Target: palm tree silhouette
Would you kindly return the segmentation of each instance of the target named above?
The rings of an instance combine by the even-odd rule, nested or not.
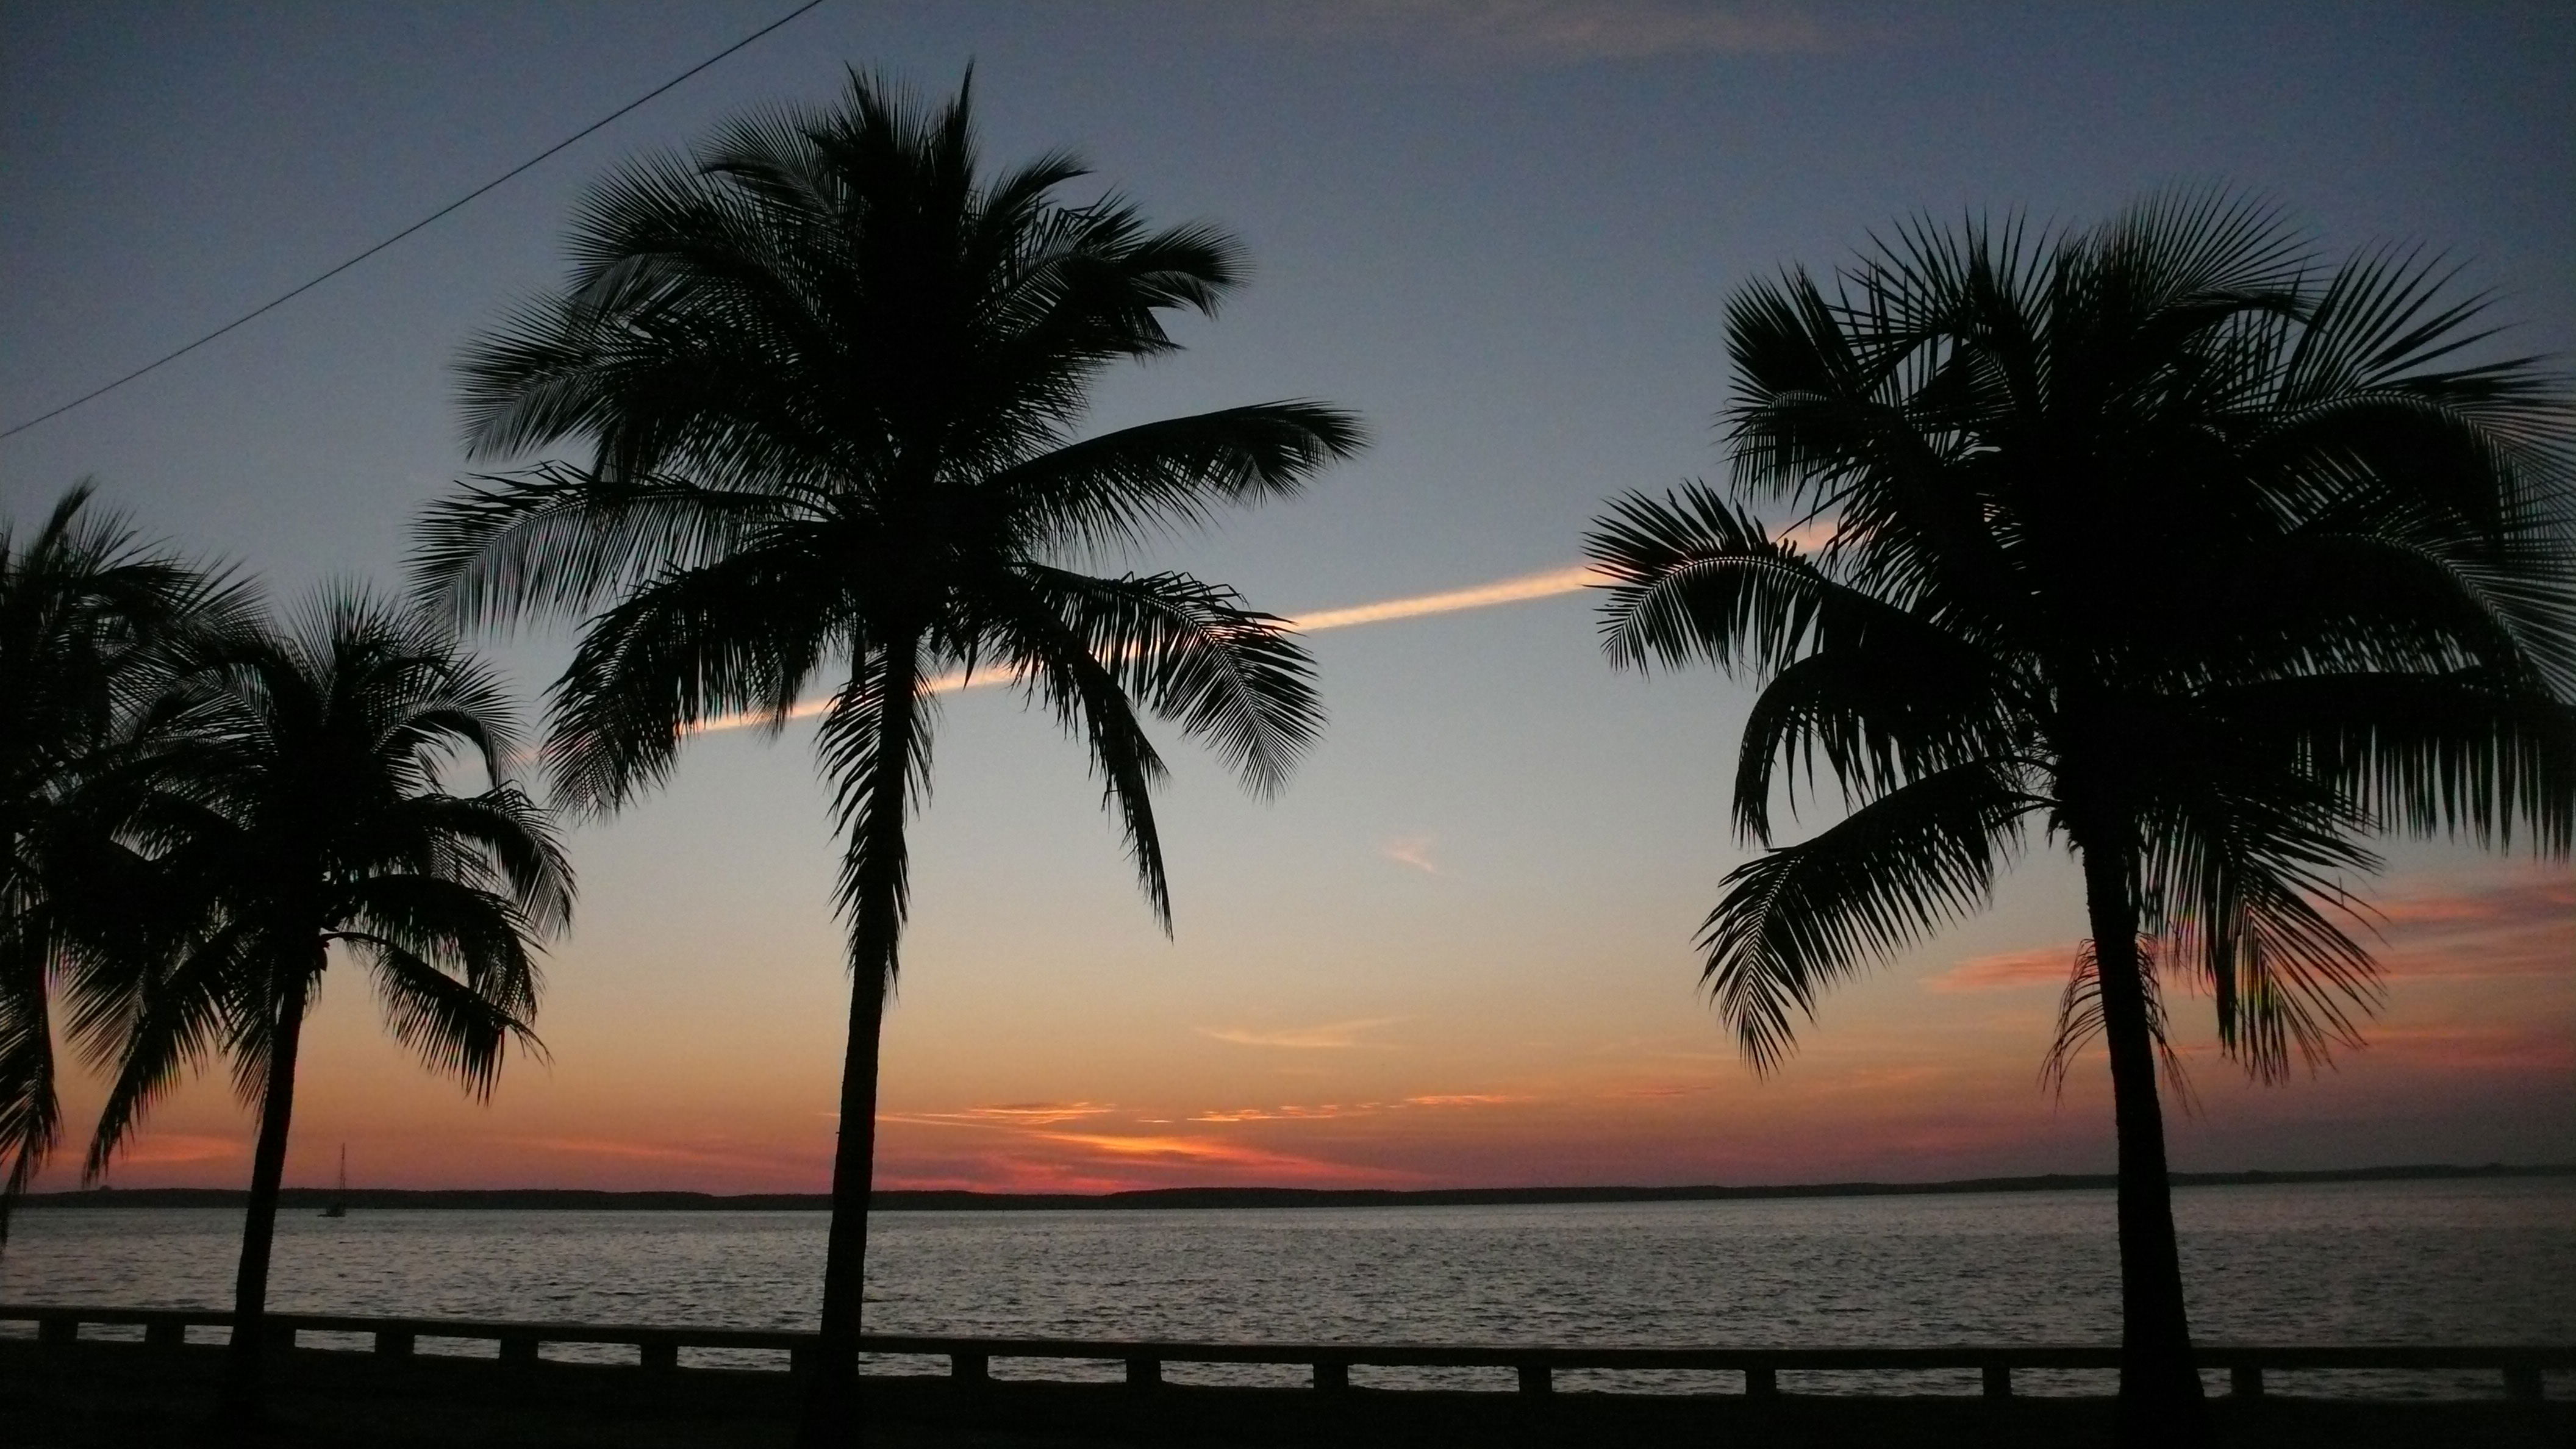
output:
[[[203,644],[162,709],[187,715],[190,729],[148,762],[158,804],[144,833],[164,899],[185,903],[190,929],[173,952],[132,962],[116,1017],[122,1028],[112,1079],[87,1164],[94,1178],[164,1090],[213,1055],[229,1057],[236,1090],[260,1112],[222,1411],[235,1423],[257,1416],[268,1267],[293,1106],[299,1035],[335,946],[367,967],[391,1035],[480,1098],[492,1091],[511,1037],[526,1043],[540,985],[533,943],[568,923],[573,884],[546,815],[507,780],[505,764],[518,750],[498,679],[435,631],[353,591],[328,592],[284,630],[243,628]],[[456,794],[442,783],[469,760],[485,773],[486,789]]]
[[[9,1164],[0,1189],[0,1245],[6,1242],[9,1206],[39,1171],[60,1133],[51,991],[59,983],[83,1000],[81,984],[125,952],[143,862],[118,838],[135,796],[118,785],[122,765],[147,744],[135,732],[169,673],[172,646],[198,629],[227,626],[238,615],[243,593],[225,578],[142,542],[123,520],[91,509],[92,489],[83,483],[67,491],[30,535],[0,522],[0,784],[0,1154]],[[88,1041],[88,1016],[75,1006],[68,1023],[76,1040]]]
[[[1152,231],[1119,196],[1068,206],[1050,198],[1085,170],[1062,152],[988,179],[980,174],[967,85],[933,112],[885,82],[853,75],[842,107],[757,114],[720,129],[696,156],[634,163],[587,198],[576,215],[573,282],[468,351],[463,394],[471,446],[489,456],[584,439],[589,459],[486,480],[429,513],[416,563],[427,595],[466,621],[594,611],[556,691],[548,757],[562,802],[608,811],[667,774],[688,732],[748,712],[779,726],[817,675],[837,674],[817,735],[845,851],[838,887],[853,975],[819,1350],[801,1443],[833,1436],[852,1410],[872,1162],[879,1032],[907,903],[906,820],[929,776],[932,689],[946,670],[1006,675],[1087,744],[1156,916],[1169,930],[1169,896],[1149,790],[1165,768],[1138,720],[1138,704],[1206,740],[1259,792],[1276,788],[1321,724],[1307,657],[1275,619],[1184,573],[1100,576],[1083,565],[1208,518],[1218,504],[1282,497],[1361,442],[1353,417],[1307,401],[1245,406],[1074,438],[1091,380],[1112,364],[1176,351],[1158,315],[1173,308],[1212,313],[1241,272],[1236,244],[1204,226]]]
[[[2157,1073],[2160,970],[2210,991],[2222,1049],[2264,1080],[2348,1042],[2377,997],[2372,957],[2350,935],[2374,831],[2446,834],[2565,856],[2576,828],[2576,506],[2565,400],[2529,359],[2463,366],[2484,302],[2448,295],[2449,273],[2412,252],[2377,251],[2327,269],[2266,206],[2201,192],[2157,197],[2086,233],[1913,224],[1826,289],[1802,271],[1742,290],[1727,317],[1740,394],[1731,411],[1732,487],[1617,499],[1589,542],[1612,584],[1604,642],[1620,665],[1707,661],[1763,680],[1739,753],[1732,811],[1745,838],[1770,845],[1774,795],[1823,762],[1850,808],[1835,826],[1737,866],[1699,935],[1714,1003],[1757,1069],[1775,1068],[1819,992],[1981,906],[2034,829],[2081,861],[2092,938],[2074,964],[2053,1061],[2095,1032],[2107,1039],[2116,1111],[2124,1323],[2122,1441],[2165,1444],[2206,1436],[2173,1239]],[[1766,505],[1795,522],[1775,533],[1754,514]]]

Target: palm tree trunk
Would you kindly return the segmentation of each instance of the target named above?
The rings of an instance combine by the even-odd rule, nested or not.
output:
[[[266,1336],[264,1311],[275,1224],[291,1118],[304,994],[300,980],[283,993],[277,1008],[236,1280],[233,1328],[218,1418],[232,1425],[246,1425],[259,1419],[262,1406],[262,1362]]]
[[[2173,1219],[2154,1046],[2137,937],[2138,915],[2128,851],[2088,848],[2083,857],[2105,1037],[2111,1062],[2118,1160],[2118,1235],[2122,1270],[2123,1344],[2117,1439],[2124,1449],[2181,1448],[2210,1442],[2210,1426],[2190,1340]]]
[[[862,1327],[868,1213],[872,1195],[874,1131],[883,1009],[896,965],[903,914],[908,790],[919,742],[917,645],[908,640],[887,649],[876,740],[864,766],[866,803],[848,845],[845,872],[852,908],[852,1001],[845,1053],[817,1358],[810,1368],[798,1449],[818,1449],[855,1442],[858,1411],[856,1361]]]

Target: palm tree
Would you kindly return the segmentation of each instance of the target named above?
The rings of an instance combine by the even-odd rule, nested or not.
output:
[[[2071,972],[2056,1056],[2095,1032],[2107,1040],[2115,1105],[2124,1319],[2123,1442],[2176,1444],[2206,1434],[2171,1222],[2157,1068],[2161,973],[2209,990],[2222,1049],[2265,1080],[2349,1042],[2376,998],[2372,958],[2351,935],[2375,831],[2444,834],[2564,856],[2576,831],[2576,508],[2565,401],[2528,359],[2464,366],[2483,302],[2450,298],[2447,273],[2413,253],[2381,251],[2325,268],[2269,209],[2220,194],[2160,196],[2089,232],[1909,226],[1827,289],[1802,271],[1742,290],[1727,314],[1737,380],[1732,487],[1618,499],[1589,542],[1612,579],[1604,642],[1623,666],[1705,660],[1763,681],[1739,752],[1732,811],[1743,836],[1770,846],[1774,794],[1824,762],[1849,810],[1837,824],[1734,869],[1698,937],[1715,1006],[1756,1068],[1775,1068],[1819,992],[1980,906],[2034,830],[2080,861],[2092,937]]]
[[[222,625],[239,609],[240,590],[166,551],[143,543],[121,519],[91,509],[92,489],[85,483],[69,489],[30,535],[0,522],[0,734],[0,1153],[8,1167],[0,1192],[0,1245],[6,1242],[9,1205],[41,1168],[60,1131],[51,995],[56,988],[107,966],[116,949],[109,933],[130,920],[137,861],[115,838],[130,793],[106,788],[105,777],[141,743],[134,733],[145,703],[167,679],[171,645],[197,628]]]
[[[202,644],[163,709],[188,716],[190,729],[148,761],[156,802],[139,833],[166,895],[188,902],[190,929],[175,951],[128,972],[115,1014],[123,1030],[87,1167],[94,1178],[164,1090],[212,1056],[228,1056],[236,1089],[260,1120],[238,1272],[225,1415],[239,1422],[257,1415],[269,1255],[293,1109],[300,1031],[335,951],[366,966],[393,1037],[479,1098],[489,1096],[511,1038],[527,1043],[539,987],[534,942],[567,924],[573,884],[545,813],[508,781],[505,764],[519,749],[497,678],[435,631],[353,591],[333,591],[281,630],[247,627]],[[480,767],[487,788],[459,795],[444,784],[467,762]]]
[[[1084,564],[1207,518],[1218,504],[1281,497],[1360,442],[1353,418],[1307,401],[1252,405],[1075,438],[1090,382],[1113,363],[1176,351],[1158,314],[1183,307],[1210,314],[1240,275],[1235,244],[1204,226],[1152,230],[1115,194],[1078,206],[1051,199],[1084,168],[1060,152],[990,179],[980,172],[967,87],[933,112],[885,83],[854,75],[841,108],[759,114],[721,128],[695,158],[636,162],[593,193],[577,212],[572,283],[471,348],[462,367],[469,442],[483,456],[581,440],[588,459],[484,480],[428,515],[417,570],[428,595],[467,622],[540,614],[588,615],[577,653],[556,688],[548,757],[561,801],[612,810],[669,772],[683,737],[714,719],[750,712],[779,727],[817,676],[833,676],[816,740],[845,847],[837,892],[854,972],[816,1372],[802,1442],[837,1433],[855,1384],[881,1021],[907,905],[906,821],[928,781],[934,684],[949,670],[1008,676],[1088,745],[1153,910],[1168,931],[1170,902],[1149,791],[1165,768],[1138,719],[1138,704],[1206,740],[1257,790],[1275,789],[1321,722],[1306,656],[1274,619],[1186,573],[1098,575]]]

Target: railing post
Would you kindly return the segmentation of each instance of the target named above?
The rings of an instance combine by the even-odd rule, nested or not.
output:
[[[2265,1391],[2263,1369],[2259,1363],[2240,1362],[2231,1366],[2229,1380],[2231,1397],[2253,1398],[2262,1397]]]
[[[2509,1399],[2519,1401],[2537,1401],[2543,1398],[2542,1372],[2535,1364],[2507,1364],[2502,1370],[2505,1392]]]
[[[1547,1395],[1552,1393],[1552,1373],[1549,1365],[1525,1363],[1517,1366],[1518,1386],[1520,1392],[1525,1395]]]
[[[1745,1394],[1748,1398],[1765,1399],[1778,1397],[1777,1371],[1765,1365],[1745,1368]]]
[[[70,1345],[78,1340],[79,1319],[70,1317],[49,1317],[38,1320],[37,1338],[40,1345],[55,1346]]]
[[[2012,1396],[2011,1368],[2008,1364],[1991,1363],[1981,1366],[1982,1396],[1989,1398],[2006,1398]]]
[[[657,1373],[675,1371],[678,1366],[678,1345],[671,1341],[646,1341],[639,1344],[639,1364],[643,1369]]]
[[[1125,1360],[1126,1382],[1132,1389],[1147,1390],[1159,1387],[1162,1382],[1162,1364],[1160,1359],[1145,1357],[1131,1357]]]
[[[950,1373],[953,1382],[962,1388],[978,1388],[990,1381],[989,1355],[981,1351],[957,1350],[950,1353]]]
[[[499,1357],[502,1362],[514,1364],[531,1364],[539,1361],[539,1340],[536,1336],[527,1334],[507,1334],[499,1339]]]
[[[1316,1391],[1335,1395],[1349,1390],[1349,1363],[1337,1360],[1319,1360],[1313,1366],[1313,1383]]]
[[[389,1357],[411,1357],[415,1354],[416,1336],[413,1331],[386,1329],[375,1331],[373,1349],[377,1355]]]
[[[164,1349],[175,1348],[184,1345],[186,1324],[182,1319],[161,1319],[149,1322],[145,1329],[145,1342],[147,1346]]]
[[[264,1326],[263,1334],[264,1346],[276,1350],[293,1350],[297,1344],[297,1330],[293,1327],[270,1322]]]

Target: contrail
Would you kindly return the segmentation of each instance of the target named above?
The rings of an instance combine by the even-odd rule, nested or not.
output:
[[[1466,588],[1314,612],[1288,619],[1289,626],[1301,632],[1313,632],[1433,614],[1461,611],[1570,593],[1606,579],[1593,565],[1571,565]]]
[[[1317,611],[1288,618],[1285,623],[1299,633],[1310,633],[1430,615],[1470,610],[1572,593],[1605,580],[1595,566],[1578,563],[1459,589]],[[970,678],[962,673],[943,676],[927,684],[928,692],[941,693],[1005,682],[1015,677],[1003,671],[987,671]],[[728,730],[767,722],[773,717],[758,712],[722,716],[700,723],[692,734]],[[791,720],[815,717],[827,708],[829,700],[812,700],[799,704],[786,715]]]

